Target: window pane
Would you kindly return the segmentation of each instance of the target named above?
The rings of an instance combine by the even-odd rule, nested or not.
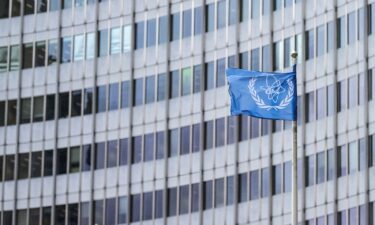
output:
[[[99,42],[97,43],[99,44],[98,49],[98,56],[100,57],[108,55],[109,42],[108,37],[108,30],[106,29],[104,30],[102,30],[98,31]]]
[[[117,54],[121,52],[121,27],[116,27],[118,28],[112,28],[111,31],[111,40],[110,53],[113,54]]]
[[[369,26],[370,24],[369,30],[370,32],[368,33],[373,34],[375,33],[375,4],[372,3],[369,9]]]
[[[265,0],[261,1],[263,2],[263,15],[268,15],[270,12],[271,8],[270,6],[271,2],[270,1],[272,0]]]
[[[243,141],[248,139],[249,137],[249,123],[248,125],[249,121],[249,117],[247,116],[242,115],[240,118],[240,136],[239,134],[240,141]]]
[[[24,153],[22,154],[18,154],[18,179],[23,179],[28,178],[29,168],[29,153]]]
[[[69,204],[68,207],[68,224],[71,225],[78,225],[78,204]]]
[[[152,219],[152,212],[153,202],[152,204],[153,198],[153,192],[143,193],[143,220],[148,220]]]
[[[94,58],[96,45],[95,40],[95,35],[93,31],[92,33],[88,33],[86,37],[86,59],[90,59]]]
[[[259,58],[259,48],[258,48],[251,50],[251,69],[254,70],[258,70],[260,69]]]
[[[180,15],[179,13],[175,13],[171,15],[171,35],[170,40],[173,41],[178,40],[180,37]]]
[[[228,205],[232,205],[234,202],[234,196],[235,198],[234,194],[236,193],[234,189],[234,176],[230,176],[228,177],[227,178],[227,186],[226,190],[227,202],[226,204]]]
[[[348,14],[348,44],[351,44],[355,42],[356,40],[356,26],[355,15],[355,11]]]
[[[39,96],[41,97],[34,97],[33,102],[33,122],[36,122],[43,121],[44,111],[44,96]]]
[[[50,65],[56,63],[57,59],[57,40],[55,39],[53,39],[48,41],[48,65]]]
[[[15,160],[15,156],[13,155],[6,155],[5,158],[5,174],[4,178],[5,181],[9,180],[13,180],[14,178],[14,170]]]
[[[204,192],[203,190],[204,196],[203,209],[205,210],[213,208],[212,207],[212,187],[213,189],[212,181],[204,181],[203,186],[204,184]]]
[[[154,159],[154,134],[152,133],[150,134],[146,134],[144,137],[144,161],[150,161]]]
[[[191,36],[192,22],[192,10],[187,10],[183,11],[183,32],[183,38],[189,37]]]
[[[269,168],[263,168],[262,171],[262,198],[270,196],[269,195]]]
[[[93,219],[95,224],[100,225],[104,225],[103,222],[104,217],[103,206],[103,200],[95,200],[93,203],[94,207],[93,214]]]
[[[53,172],[53,150],[46,150],[48,151],[44,151],[44,176],[51,176]]]
[[[332,50],[334,46],[334,22],[328,22],[327,25],[327,50],[328,52]]]
[[[289,37],[289,38],[284,39],[284,67],[290,67],[292,65],[292,61],[290,55],[292,51],[293,51],[295,47],[294,46],[294,39],[293,37]]]
[[[106,111],[106,86],[102,85],[104,86],[101,86],[97,87],[97,107],[96,105],[97,109],[97,113]]]
[[[150,103],[155,101],[155,76],[148,76],[150,77],[146,77],[146,103]]]
[[[317,118],[318,120],[324,118],[326,114],[325,109],[326,104],[325,101],[325,88],[321,88],[316,91],[316,98],[317,104],[316,102],[317,112]]]
[[[166,42],[167,40],[167,36],[168,30],[167,25],[168,27],[168,17],[166,16],[164,16],[159,18],[159,44],[162,44]]]
[[[147,47],[152,46],[154,46],[156,43],[156,19],[152,19],[147,21]]]
[[[221,59],[220,58],[217,62],[217,87],[220,87],[225,85],[225,58]]]
[[[345,38],[346,34],[345,27],[345,18],[344,16],[337,19],[337,48],[340,48],[344,46],[345,44]]]
[[[213,146],[213,121],[206,121],[204,125],[205,127],[204,126],[205,132],[205,149],[211,149]]]
[[[17,100],[10,100],[8,101],[7,112],[7,125],[12,125],[16,124],[17,112]]]
[[[263,71],[269,71],[271,70],[270,59],[270,46],[268,45],[264,46],[263,45],[262,52],[263,56],[262,57],[262,65]]]
[[[181,134],[180,151],[180,155],[187,154],[191,153],[190,152],[190,126],[186,126],[181,128]]]
[[[32,208],[34,209],[29,209],[29,225],[39,225],[40,221],[40,209],[38,208]]]
[[[50,11],[55,11],[59,9],[59,5],[58,0],[50,0]]]
[[[143,48],[144,46],[144,22],[139,22],[135,24],[135,48],[138,49]]]
[[[221,119],[216,119],[215,136],[215,142],[216,140],[215,146],[218,147],[223,146],[225,143],[225,119],[223,118],[219,118]]]
[[[31,68],[33,65],[33,43],[29,43],[27,44],[23,44],[23,64],[22,68],[24,69]]]
[[[314,58],[314,30],[310,30],[305,32],[306,42],[306,60],[308,60]]]
[[[229,0],[229,25],[232,25],[236,23],[237,21],[237,8],[238,0]],[[244,7],[243,12],[246,16],[247,19],[247,12],[248,6],[246,9],[246,4],[245,6],[241,6],[239,7]],[[248,5],[247,1],[246,2]]]
[[[5,124],[5,106],[6,102],[0,102],[0,126],[4,126]]]
[[[26,98],[21,100],[21,118],[20,122],[23,123],[30,123],[31,117],[31,100],[30,98]]]
[[[187,95],[191,93],[191,87],[192,71],[190,67],[186,68],[185,67],[182,71],[182,95]]]
[[[253,117],[251,117],[251,131],[250,136],[251,138],[255,138],[259,137],[259,123],[260,119]]]
[[[215,180],[215,207],[220,207],[224,206],[224,178],[220,178]]]
[[[115,198],[111,198],[106,200],[106,207],[105,224],[108,225],[115,225],[116,217],[115,215],[116,211],[116,200]]]
[[[317,170],[316,183],[319,184],[325,181],[325,152],[321,152],[317,154],[316,162],[317,164]]]
[[[62,7],[63,9],[67,9],[72,7],[72,0],[63,0],[62,3]]]
[[[243,202],[247,201],[248,197],[247,192],[248,194],[247,185],[248,185],[247,178],[247,173],[241,173],[243,174],[239,174],[238,179],[239,192],[238,193],[238,200],[239,202]]]
[[[349,144],[349,174],[357,172],[358,164],[358,150],[357,141],[355,141],[350,143]]]
[[[284,191],[285,193],[290,192],[291,192],[292,180],[292,165],[291,161],[288,161],[284,163]]]
[[[69,92],[64,92],[66,93],[60,93],[59,96],[59,118],[64,118],[68,117],[69,113]]]
[[[58,149],[57,152],[56,169],[56,173],[59,174],[66,174],[67,172],[67,149],[65,148],[63,149]]]
[[[203,9],[202,5],[201,7],[196,7],[194,13],[194,34],[196,35],[201,34],[203,29],[202,28]]]
[[[9,1],[11,0],[3,0],[5,1],[1,1],[0,4],[0,18],[5,18],[9,17]]]
[[[126,25],[124,26],[123,35],[123,52],[129,52],[131,49],[131,25]],[[119,43],[120,45],[122,44],[120,43]]]
[[[180,186],[179,193],[180,198],[179,199],[179,214],[187,214],[189,211],[189,185],[182,185],[184,186]]]
[[[332,180],[334,175],[335,165],[333,151],[333,149],[329,149],[328,151],[327,149],[327,180]]]
[[[214,62],[208,62],[205,67],[206,73],[205,90],[209,90],[214,88]]]
[[[71,116],[77,116],[81,115],[81,108],[82,94],[81,90],[77,90],[79,91],[72,91],[71,94]]]
[[[86,88],[84,91],[84,113],[85,115],[90,114],[92,113],[92,109],[93,99],[92,101],[93,95],[93,88]]]
[[[176,215],[177,207],[177,188],[168,188],[168,216],[174,216]]]
[[[237,117],[232,116],[228,116],[230,117],[227,117],[227,144],[232,144],[236,142],[237,140],[235,139],[236,137],[237,128],[236,123],[237,123],[236,121]]]
[[[107,147],[107,168],[114,167],[117,165],[118,151],[118,145],[117,140],[112,140],[114,141],[108,141],[107,144],[108,144]]]
[[[333,85],[329,85],[327,88],[327,115],[329,116],[333,115],[334,111],[334,105],[335,107],[334,98],[334,87]]]
[[[132,163],[139,163],[142,159],[142,136],[135,136],[137,137],[133,137],[133,144]]]
[[[162,131],[156,133],[156,159],[160,159],[164,158],[164,154],[165,142],[164,132]]]
[[[74,61],[84,60],[85,48],[85,36],[83,35],[76,35],[74,38]]]
[[[366,164],[366,143],[364,138],[360,139],[359,140],[359,170],[361,170],[365,169],[367,165]],[[371,140],[369,140],[369,143],[371,143]],[[370,163],[370,160],[368,160],[368,163]],[[369,155],[371,154],[370,152]],[[369,157],[370,159],[370,156]]]
[[[4,211],[3,214],[3,224],[14,224],[12,223],[13,221],[13,216],[12,218],[13,214],[13,211]]]
[[[197,184],[192,184],[191,189],[192,187],[191,194],[192,192],[191,196],[192,194],[191,201],[191,212],[197,212],[199,209],[199,183],[195,183]]]
[[[0,72],[5,72],[7,71],[8,59],[7,61],[8,57],[8,47],[0,47]],[[0,11],[2,10],[0,5]]]
[[[178,128],[170,130],[169,131],[169,157],[172,157],[177,155],[178,153]]]
[[[214,24],[215,4],[213,3],[206,5],[206,32],[210,32],[214,30]]]
[[[192,152],[198,152],[200,149],[200,124],[195,124],[193,125],[192,144]]]
[[[122,139],[120,139],[120,145],[119,160],[119,164],[122,165],[127,165],[128,163],[128,139],[126,138]]]
[[[42,162],[42,152],[40,151],[36,152],[32,152],[31,155],[31,177],[39,177],[41,176]],[[2,162],[1,164],[2,159],[1,157],[0,162],[0,166],[2,166]],[[2,171],[1,169],[0,172]],[[1,179],[1,174],[0,177]]]
[[[17,210],[16,213],[17,211],[16,216],[17,214],[16,222],[17,220],[17,225],[27,225],[27,209],[22,209],[24,210]]]
[[[239,62],[240,64],[240,68],[244,69],[248,69],[249,67],[249,57],[248,52],[242,52],[244,53],[240,53],[240,58]]]
[[[95,144],[95,169],[102,169],[104,168],[104,164],[105,148],[105,143],[103,142],[101,143],[99,143]]]
[[[20,65],[19,60],[20,60],[19,57],[19,45],[14,45],[10,47],[10,71],[18,70],[19,68],[19,63]]]
[[[61,38],[61,53],[60,57],[61,59],[61,63],[67,63],[71,61],[71,38],[69,37],[63,37],[65,38]]]
[[[36,42],[35,57],[35,67],[38,67],[45,66],[46,48],[46,42],[44,41],[39,41],[41,42]]]
[[[309,92],[311,93],[306,93],[306,102],[307,100],[305,107],[306,105],[306,122],[309,122],[314,121],[315,117],[314,106],[314,92]]]
[[[121,108],[125,108],[129,107],[130,103],[129,105],[130,93],[130,81],[124,81],[122,82],[121,83]]]
[[[282,46],[282,42],[280,41],[275,43],[274,42],[273,55],[273,70],[279,70],[281,69],[283,64],[282,61],[283,57]]]
[[[279,165],[277,165],[273,166],[273,183],[274,187],[272,189],[274,195],[276,194],[280,194],[281,192],[281,187],[282,189],[281,182],[282,182],[281,179],[282,172],[281,170],[282,168],[280,163]]]
[[[347,150],[346,145],[343,145],[338,147],[338,166],[338,177],[345,176],[347,173]]]
[[[165,100],[166,96],[166,74],[164,73],[158,75],[157,92],[157,100],[159,101],[161,101]]]
[[[225,27],[226,21],[226,1],[224,0],[222,0],[217,3],[217,28],[219,29]]]
[[[123,197],[119,197],[118,202],[118,223],[119,225],[126,224],[127,220],[128,201],[128,198],[125,196]]]
[[[91,145],[89,144],[82,146],[82,157],[81,155],[82,159],[82,171],[87,171],[91,170]]]
[[[109,85],[109,110],[117,110],[119,105],[119,84],[117,83],[113,83]]]
[[[306,167],[306,171],[305,174],[306,178],[305,182],[306,186],[310,186],[315,184],[314,169],[315,167],[314,163],[315,163],[314,159],[314,155],[310,155],[312,156],[306,156],[306,160],[305,163]]]
[[[138,78],[140,79],[135,79],[134,82],[135,91],[134,100],[134,105],[137,106],[143,104],[143,78]]]
[[[251,17],[252,19],[259,18],[260,14],[260,0],[252,0],[251,3],[252,4],[251,7]]]
[[[69,154],[70,162],[69,171],[70,173],[79,172],[80,168],[80,147],[71,147],[70,150],[70,156]]]
[[[339,82],[338,81],[337,88],[337,93],[338,101],[337,99],[338,105],[338,112],[340,112],[346,109],[346,80],[344,80]]]
[[[348,91],[349,91],[348,96],[348,108],[351,108],[357,106],[358,94],[358,89],[357,76],[353,76],[348,79],[348,86],[349,84]]]
[[[175,98],[179,96],[179,71],[177,70],[170,72],[170,96],[171,98]]]
[[[155,191],[155,200],[154,217],[156,219],[158,219],[163,217],[163,207],[164,209],[163,202],[163,190],[157,190],[159,191]]]
[[[90,211],[90,203],[88,202],[84,202],[80,204],[80,225],[89,225]]]
[[[316,52],[317,50],[317,56],[319,56],[323,55],[325,51],[324,50],[324,36],[325,38],[324,33],[325,25],[322,25],[316,28],[318,29],[316,30],[317,34],[317,47]]]
[[[359,97],[358,101],[359,105],[363,105],[365,101],[367,101],[366,89],[365,86],[366,86],[365,81],[365,77],[364,73],[360,73],[358,79],[359,94],[358,92]],[[370,83],[369,85],[369,89],[371,87]],[[367,82],[369,82],[368,80]]]

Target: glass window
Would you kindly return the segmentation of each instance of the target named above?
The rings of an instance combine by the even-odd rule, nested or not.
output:
[[[360,139],[359,140],[359,170],[361,171],[366,168],[366,143],[364,138]],[[369,157],[371,160],[371,154],[369,151]],[[368,160],[369,165],[370,164],[370,160]],[[371,140],[369,140],[369,143],[371,143]],[[370,148],[371,150],[371,147]]]
[[[292,51],[294,51],[294,39],[293,37],[289,37],[289,38],[284,39],[284,67],[290,67],[292,65],[292,61],[290,56]]]
[[[325,51],[324,50],[324,40],[325,36],[324,35],[325,25],[320,25],[322,26],[317,27],[316,31],[317,35],[317,46],[316,53],[317,57],[323,55]]]
[[[216,83],[217,87],[219,87],[224,86],[226,81],[225,76],[225,58],[221,58],[223,59],[218,59],[217,62],[217,85]]]
[[[358,87],[357,76],[353,76],[348,79],[348,86],[349,84],[348,91],[349,91],[348,96],[348,108],[351,108],[357,106],[358,94]]]
[[[262,47],[262,67],[263,71],[269,71],[271,70],[270,61],[270,45],[267,45]],[[266,1],[268,0],[264,0]]]
[[[359,206],[359,225],[365,225],[367,223],[373,224],[374,220],[373,222],[373,203],[369,203],[369,209],[366,209],[366,206],[364,204]],[[366,221],[370,221],[368,222]]]
[[[118,224],[120,225],[125,224],[127,223],[127,219],[128,203],[128,198],[125,196],[121,197],[119,197],[118,202]]]
[[[105,155],[105,143],[103,142],[99,143],[96,143],[95,146],[95,164],[95,169],[103,169],[104,167],[104,163],[105,163],[104,159]]]
[[[140,79],[135,79],[134,82],[135,91],[134,98],[134,106],[137,106],[143,104],[143,78],[138,78]]]
[[[239,137],[241,142],[242,141],[247,140],[249,137],[249,117],[244,115],[243,114],[240,118],[240,132]]]
[[[99,37],[98,45],[99,43],[98,50],[98,56],[100,57],[108,55],[109,47],[109,42],[108,31],[109,30],[106,29],[98,31],[98,39]]]
[[[337,19],[337,48],[340,48],[344,46],[345,44],[345,40],[346,33],[345,26],[345,17],[343,16]]]
[[[70,173],[79,172],[80,168],[80,148],[79,146],[77,147],[72,147],[70,148],[69,159],[70,157],[69,163],[70,161],[69,167],[69,171]]]
[[[214,87],[214,62],[208,62],[205,67],[206,73],[206,79],[205,86],[205,90],[213,89]]]
[[[0,3],[0,18],[5,18],[9,17],[9,1],[11,0],[5,0],[1,2]]]
[[[328,52],[332,50],[333,50],[334,46],[334,29],[335,31],[334,26],[334,21],[333,23],[332,21],[327,23],[327,50]]]
[[[313,121],[314,121],[315,116],[314,107],[314,92],[308,92],[310,93],[306,93],[306,102],[307,100],[305,107],[306,105],[306,121],[307,123]]]
[[[317,110],[316,110],[317,115],[316,117],[318,120],[323,118],[326,114],[325,109],[326,104],[325,101],[325,88],[318,88],[316,92],[316,99],[317,103],[316,104]]]
[[[206,5],[206,32],[210,32],[214,30],[215,26],[214,28],[215,21],[214,23],[215,13],[215,4],[213,3]]]
[[[192,10],[187,10],[183,11],[183,25],[182,36],[183,38],[190,37],[192,32]]]
[[[0,102],[0,126],[4,126],[5,124],[5,102]]]
[[[343,81],[338,82],[337,87],[337,94],[338,112],[340,112],[346,109],[346,80],[341,80]]]
[[[257,49],[252,49],[251,52],[251,69],[254,70],[258,70],[260,69],[259,56],[260,52],[259,54],[259,48],[255,48]],[[256,0],[254,1],[259,1],[257,0]],[[253,0],[252,2],[254,2]]]
[[[249,62],[249,59],[248,52],[244,52],[240,53],[240,58],[239,60],[240,68],[244,69],[248,69],[249,65],[248,60]]]
[[[35,4],[34,0],[25,0],[24,3],[24,15],[34,14],[35,8]]]
[[[259,123],[260,119],[253,117],[251,117],[251,126],[250,124],[251,128],[250,126],[251,131],[250,136],[251,138],[255,138],[259,137],[259,125],[260,127]]]
[[[179,214],[187,214],[189,211],[189,185],[182,185],[184,186],[180,186],[179,191],[179,197],[180,195],[179,202]]]
[[[135,24],[135,49],[140,49],[144,47],[144,22],[142,21]]]
[[[63,149],[58,149],[57,152],[56,169],[56,173],[59,174],[66,174],[67,172],[67,149],[65,148]]]
[[[248,193],[247,186],[248,185],[247,178],[247,173],[240,173],[238,177],[238,185],[239,189],[238,196],[238,200],[239,202],[243,202],[247,201],[248,198],[247,193]]]
[[[48,41],[48,65],[50,65],[56,63],[57,59],[57,40],[55,39],[53,39]]]
[[[80,204],[80,225],[89,225],[90,211],[90,203],[88,202],[84,202]]]
[[[21,153],[23,154],[18,154],[18,174],[17,179],[23,179],[28,178],[29,166],[29,153]]]
[[[265,0],[261,1],[263,2],[263,15],[268,15],[270,12],[271,8],[270,6],[271,2],[270,1],[272,0]]]
[[[366,92],[365,93],[366,89],[365,86],[366,86],[365,82],[365,78],[364,73],[360,73],[358,77],[358,85],[359,89],[358,98],[359,96],[358,101],[359,105],[363,105],[364,103],[367,99]],[[370,83],[369,85],[369,89],[371,87]],[[368,83],[370,82],[368,81],[367,81]]]
[[[36,122],[43,121],[44,111],[43,113],[44,107],[44,97],[42,96],[38,97],[34,97],[33,102],[33,122]]]
[[[228,205],[232,205],[234,202],[234,196],[235,198],[234,194],[236,193],[234,189],[234,176],[228,176],[226,180],[226,185],[227,183],[226,190],[226,195],[227,199],[226,204]]]
[[[164,132],[162,131],[156,133],[156,159],[160,159],[164,158],[164,146],[165,148]]]
[[[69,113],[69,92],[59,93],[59,118],[64,118],[68,117]]]
[[[224,178],[220,178],[215,180],[215,207],[220,207],[224,206]]]
[[[31,177],[39,177],[41,176],[42,164],[42,151],[37,151],[39,152],[32,152],[31,155]],[[0,158],[0,166],[2,166],[2,158]],[[0,176],[0,181],[1,179],[1,174]],[[0,172],[2,171],[0,168]]]
[[[157,101],[162,101],[166,99],[166,74],[164,73],[160,74],[158,74],[157,93]]]
[[[51,176],[53,172],[53,150],[46,150],[48,151],[44,151],[44,176]]]
[[[178,153],[178,128],[174,129],[169,130],[169,157],[172,157],[177,155]]]
[[[125,25],[123,28],[123,52],[129,52],[131,49],[131,25]]]
[[[333,115],[335,103],[334,102],[334,87],[333,85],[329,85],[327,88],[327,115],[329,116]]]
[[[203,16],[203,8],[202,6],[200,7],[196,7],[194,10],[194,34],[197,35],[201,34],[203,29],[202,28],[203,24],[202,20]]]
[[[62,7],[63,9],[67,9],[72,7],[72,0],[62,0]]]
[[[228,116],[230,117],[227,117],[227,144],[232,144],[236,142],[237,140],[236,141],[237,124],[237,117],[232,116]]]
[[[38,41],[40,42],[36,42],[35,57],[35,67],[40,67],[45,66],[46,48],[46,42],[44,41]]]
[[[129,107],[130,103],[129,105],[130,93],[130,81],[124,81],[122,82],[121,83],[121,108],[125,108]]]
[[[269,131],[269,125],[271,121],[271,120],[266,119],[262,119],[261,121],[262,125],[261,129],[262,133],[262,136],[267,135],[268,135]]]
[[[195,124],[193,125],[192,144],[192,152],[198,152],[200,149],[200,124]]]
[[[93,95],[93,88],[87,88],[85,89],[84,90],[84,106],[83,104],[84,109],[83,109],[84,111],[84,115],[90,114],[92,113],[92,109],[93,99],[92,101]]]
[[[14,125],[16,124],[17,112],[17,100],[8,100],[7,113],[7,125]]]
[[[142,136],[137,136],[132,138],[133,142],[133,148],[132,159],[132,163],[137,163],[141,162],[142,158]]]
[[[254,19],[259,18],[260,14],[260,0],[252,0],[251,3],[251,18]]]
[[[190,126],[184,126],[186,127],[181,127],[181,133],[180,151],[180,155],[187,154],[191,153],[190,152]]]
[[[81,171],[90,171],[91,169],[91,145],[89,144],[82,146],[82,157],[81,155],[82,163],[81,161],[82,167]]]
[[[116,199],[114,198],[109,198],[111,199],[106,199],[106,203],[105,212],[106,213],[105,218],[105,224],[108,225],[115,225],[116,223],[116,215],[115,217],[116,209]]]
[[[306,42],[306,60],[308,60],[314,58],[314,30],[310,30],[305,32]]]
[[[156,19],[152,19],[147,21],[147,47],[152,46],[154,46],[156,43]]]
[[[177,188],[168,188],[168,211],[167,215],[170,217],[171,216],[175,216],[177,211]]]
[[[84,0],[75,0],[75,5],[76,7],[80,7],[83,6],[84,2]]]
[[[68,207],[68,221],[69,225],[78,225],[78,204],[69,204]]]
[[[233,25],[233,24],[237,23],[237,8],[238,0],[229,0],[229,25]],[[242,10],[243,12],[241,13],[243,13],[246,19],[247,19],[248,9],[248,1],[244,1],[242,0],[241,4],[242,3],[244,3],[246,4],[239,7],[246,7]],[[243,16],[242,14],[241,16]],[[243,21],[242,19],[241,21]]]
[[[96,99],[97,105],[97,110],[95,110],[99,113],[100,112],[105,112],[106,110],[106,86],[104,85],[97,87],[97,101]]]
[[[29,225],[39,225],[40,221],[40,209],[38,208],[31,208],[33,209],[29,209]]]
[[[355,11],[348,14],[348,44],[351,44],[355,42],[356,40],[356,30]]]
[[[337,155],[338,161],[338,177],[345,176],[347,173],[347,150],[346,145],[341,145],[343,146],[338,146],[338,157]]]
[[[175,70],[170,72],[170,84],[171,82],[170,91],[170,96],[171,98],[175,98],[179,96],[179,71],[177,70]]]
[[[182,69],[182,95],[187,95],[191,93],[191,87],[192,73],[192,69],[190,67]]]
[[[175,13],[171,15],[171,30],[170,35],[171,33],[170,41],[174,41],[179,39],[180,37],[180,15],[179,13]]]
[[[144,137],[144,161],[150,161],[154,159],[154,134],[152,133],[150,134],[146,134]]]
[[[349,165],[348,166],[349,174],[357,172],[358,164],[358,149],[357,142],[355,141],[349,143],[349,163],[348,161]]]
[[[315,163],[314,155],[309,155],[311,156],[306,156],[305,159],[306,168],[305,175],[305,182],[306,186],[310,186],[315,184],[315,180],[314,173],[315,175],[314,171],[315,167],[314,163]]]
[[[210,121],[206,121],[204,124],[205,128],[204,126],[205,132],[205,149],[211,149],[213,146],[213,122],[212,120]]]
[[[282,182],[281,178],[282,174],[282,164],[278,164],[273,166],[273,174],[272,172],[273,180],[273,185],[272,192],[273,190],[273,195],[278,194],[280,194],[282,189]]]
[[[225,27],[226,23],[226,1],[224,0],[219,0],[221,1],[217,2],[217,29],[219,29]]]
[[[146,96],[146,100],[145,98],[146,103],[151,103],[155,101],[155,76],[149,76],[147,77],[146,78]]]
[[[328,181],[333,179],[334,175],[335,165],[334,157],[333,153],[334,155],[333,149],[329,149],[328,151],[327,149],[327,179]]]
[[[74,61],[84,60],[85,48],[85,37],[82,33],[82,35],[78,35],[74,36]]]
[[[110,52],[112,54],[117,54],[121,52],[121,27],[116,27],[118,28],[112,28],[111,31],[111,35]]]
[[[350,208],[348,211],[350,212],[348,212],[349,214],[349,224],[347,225],[356,225],[357,223],[357,209],[356,207],[352,207],[354,208]]]
[[[103,204],[104,206],[103,200],[95,200],[93,203],[93,219],[95,224],[100,225],[104,225],[103,221],[104,217],[104,210],[103,212],[104,207]]]
[[[55,11],[59,9],[59,1],[57,0],[50,0],[50,11]]]
[[[61,39],[61,53],[60,57],[61,59],[61,63],[66,63],[71,62],[71,37],[64,37],[62,38]]]
[[[23,69],[32,68],[33,64],[33,43],[26,43],[28,44],[23,44],[23,65],[22,67]]]
[[[279,70],[281,69],[283,64],[282,61],[283,57],[282,46],[282,42],[280,41],[275,43],[274,42],[273,55],[273,70]]]
[[[81,115],[81,110],[82,94],[81,90],[71,91],[71,116],[77,116]]]
[[[316,183],[319,184],[324,182],[325,180],[325,152],[321,152],[319,153],[318,153],[316,157],[318,158],[316,160],[317,168]]]
[[[168,25],[168,16],[164,16],[159,18],[159,35],[158,33],[159,37],[159,44],[162,44],[166,42],[167,41]]]
[[[109,85],[109,110],[117,110],[119,107],[119,84],[117,83],[113,83]]]
[[[337,218],[338,222],[337,224],[340,225],[347,225],[347,224],[346,220],[347,222],[346,215],[346,210],[345,210],[338,212]]]
[[[117,140],[107,141],[107,168],[113,167],[117,166],[118,152],[118,144]]]
[[[19,210],[19,208],[16,212],[17,218],[16,217],[17,225],[27,225],[27,209]]]
[[[276,11],[282,8],[282,0],[273,0],[273,8],[274,6],[273,10]]]
[[[146,192],[148,193],[143,193],[143,220],[148,220],[152,219],[152,215],[153,199],[153,192]]]
[[[4,179],[5,181],[9,180],[13,180],[14,178],[14,170],[15,160],[15,156],[13,155],[6,155],[5,158],[5,174]]]
[[[12,223],[13,219],[13,211],[4,211],[3,214],[3,224],[14,224]]]
[[[10,47],[10,71],[18,70],[19,68],[19,45],[14,45]]]
[[[191,185],[191,212],[195,212],[199,211],[199,205],[200,201],[199,194],[199,183],[196,183]]]
[[[370,6],[369,4],[369,11],[368,9],[369,19],[368,23],[369,25],[369,34],[374,34],[375,32],[375,5],[373,2]]]
[[[86,40],[86,59],[90,59],[94,58],[96,45],[95,40],[95,36],[94,32],[90,33],[87,33]]]
[[[163,190],[157,190],[159,191],[155,191],[155,201],[154,214],[154,218],[157,219],[162,218],[163,216],[163,208],[164,210],[163,201]]]
[[[24,98],[26,99],[21,99],[21,123],[30,123],[31,117],[31,99],[29,98]]]
[[[213,195],[212,197],[213,189],[212,181],[204,181],[203,184],[204,191],[203,192],[204,196],[203,207],[204,210],[211,209],[213,205],[212,206]]]
[[[8,59],[7,61],[8,57],[8,47],[0,47],[0,72],[5,72],[7,71]],[[1,11],[1,6],[0,5],[0,9]],[[1,12],[0,13],[1,15]]]
[[[269,168],[263,168],[262,171],[262,198],[270,196],[269,195],[269,190],[270,186],[269,181],[270,180],[269,175]]]
[[[119,160],[119,164],[122,165],[127,165],[128,163],[128,138],[123,138],[125,139],[120,139],[120,145]]]
[[[225,143],[225,119],[223,118],[219,118],[221,119],[216,119],[215,136],[215,146],[218,147],[223,146]]]
[[[292,165],[291,161],[288,161],[284,163],[284,171],[283,169],[284,175],[283,173],[284,181],[284,193],[291,192],[292,180]]]

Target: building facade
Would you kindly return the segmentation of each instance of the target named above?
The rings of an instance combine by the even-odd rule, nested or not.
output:
[[[148,0],[0,0],[0,225],[109,225],[138,224],[207,225],[268,224],[287,225],[291,223],[291,122],[273,121],[247,117],[230,117],[225,68],[234,67],[267,71],[290,71],[292,65],[290,54],[295,49],[298,53],[298,156],[299,220],[302,225],[357,225],[374,224],[373,216],[375,193],[375,0],[369,0]]]

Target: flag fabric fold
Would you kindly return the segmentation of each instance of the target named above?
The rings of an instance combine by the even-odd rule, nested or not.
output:
[[[229,68],[226,71],[227,80],[229,84],[229,92],[231,99],[231,115],[247,115],[260,118],[280,120],[296,120],[297,115],[296,108],[297,97],[296,74],[295,66],[293,72],[285,73],[275,73],[251,71],[241,69]]]

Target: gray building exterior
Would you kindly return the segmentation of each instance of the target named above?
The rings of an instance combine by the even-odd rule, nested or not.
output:
[[[310,225],[356,225],[375,224],[373,217],[375,188],[375,0],[366,0],[121,0],[0,0],[0,225],[152,225],[211,225],[264,224],[287,225],[291,223],[291,122],[264,120],[245,116],[229,117],[230,103],[224,69],[231,67],[268,71],[290,71],[292,65],[290,54],[294,49],[298,52],[297,69],[298,99],[298,179],[299,223]]]

